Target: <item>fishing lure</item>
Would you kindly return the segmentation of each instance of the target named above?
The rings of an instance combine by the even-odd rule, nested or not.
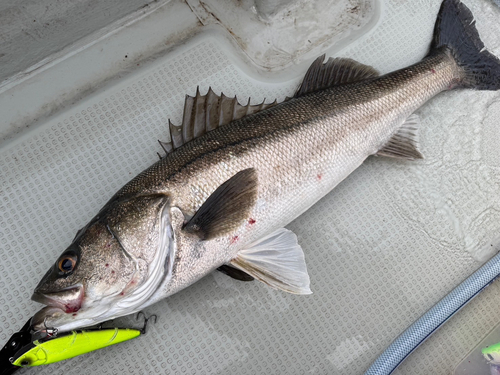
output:
[[[18,332],[14,333],[8,341],[4,346],[0,352],[0,375],[10,375],[17,371],[19,367],[12,364],[11,360],[16,353],[23,347],[27,345],[32,342],[31,326],[31,322],[32,318],[30,318],[25,324]]]
[[[481,352],[486,360],[491,364],[496,365],[500,365],[500,343],[499,343],[483,348]]]
[[[16,366],[27,367],[46,365],[68,359],[129,340],[137,337],[141,334],[140,330],[125,328],[111,328],[104,329],[73,331],[66,334],[45,340],[37,340],[21,350],[21,354],[13,358],[12,364]]]
[[[21,367],[31,367],[55,363],[126,341],[130,340],[146,333],[146,328],[149,320],[153,317],[156,324],[156,315],[153,315],[148,318],[144,317],[144,325],[141,329],[125,328],[104,328],[100,327],[91,329],[77,330],[61,334],[47,330],[53,334],[31,342],[30,325],[31,318],[20,331],[13,335],[2,351],[2,357],[9,356],[8,360],[10,365],[8,370],[4,370],[1,374],[4,375],[11,374]],[[138,313],[137,319],[144,313]]]

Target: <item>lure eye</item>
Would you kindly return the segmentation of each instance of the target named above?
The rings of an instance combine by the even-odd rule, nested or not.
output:
[[[65,275],[66,275],[72,272],[74,269],[76,265],[77,261],[77,256],[74,254],[65,254],[59,259],[58,264],[59,272]]]
[[[19,364],[24,367],[24,366],[28,366],[30,363],[30,361],[26,359],[25,359]]]

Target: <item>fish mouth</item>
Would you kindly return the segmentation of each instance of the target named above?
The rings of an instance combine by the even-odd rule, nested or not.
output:
[[[67,313],[73,313],[77,312],[81,308],[83,301],[84,293],[84,289],[82,285],[74,287],[66,288],[60,291],[51,293],[45,293],[38,291],[34,292],[31,298],[34,301],[47,305],[47,306],[59,309]]]

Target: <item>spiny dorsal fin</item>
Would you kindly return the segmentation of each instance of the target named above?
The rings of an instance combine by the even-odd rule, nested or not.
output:
[[[206,95],[201,95],[198,87],[195,96],[186,95],[183,116],[183,120],[180,126],[173,125],[169,119],[170,142],[159,142],[166,154],[167,154],[178,148],[184,144],[206,133],[230,122],[271,107],[277,104],[276,100],[271,103],[265,103],[265,99],[261,104],[251,105],[249,99],[247,104],[243,105],[239,103],[236,97],[230,98],[222,94],[218,97],[210,87]]]
[[[420,125],[420,118],[415,114],[411,114],[397,132],[382,149],[377,152],[376,155],[410,160],[419,159],[423,159],[423,155],[419,152],[419,141],[418,132]]]
[[[298,89],[294,97],[299,97],[306,94],[338,85],[355,82],[379,76],[379,74],[373,67],[362,64],[354,60],[346,58],[329,58],[327,62],[323,63],[326,55],[322,55],[313,62],[307,72],[302,83]]]
[[[257,199],[257,171],[253,168],[249,168],[239,172],[221,185],[212,193],[195,214],[183,228],[186,232],[195,234],[203,240],[207,240],[224,235],[230,232],[240,226],[241,222],[247,218]]]

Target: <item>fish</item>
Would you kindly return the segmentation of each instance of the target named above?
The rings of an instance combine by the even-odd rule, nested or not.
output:
[[[444,91],[459,89],[500,90],[500,60],[485,49],[475,25],[471,11],[459,0],[444,0],[439,11],[429,52],[425,58],[411,66],[381,76],[373,67],[349,59],[320,57],[312,63],[296,93],[282,102],[242,105],[236,99],[216,94],[210,89],[207,94],[186,97],[182,125],[169,124],[170,142],[160,142],[166,155],[123,186],[76,236],[36,286],[32,299],[45,305],[33,318],[33,328],[41,332],[50,328],[63,332],[95,324],[139,311],[186,288],[216,270],[242,281],[257,280],[279,290],[300,295],[312,294],[304,253],[296,235],[284,227],[321,199],[372,155],[407,160],[421,159],[418,135],[420,121],[415,111],[434,96]]]

